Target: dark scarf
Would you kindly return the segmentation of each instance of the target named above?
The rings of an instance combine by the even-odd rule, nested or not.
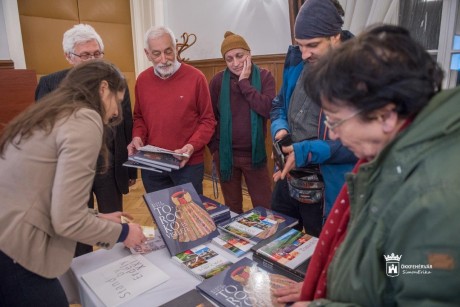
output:
[[[219,99],[220,117],[220,140],[219,145],[220,179],[223,181],[229,181],[232,175],[232,164],[233,160],[232,149],[232,118],[230,102],[230,72],[228,68],[224,72]],[[252,166],[256,168],[264,166],[266,162],[266,157],[264,136],[263,127],[263,117],[251,110],[251,129],[252,151]],[[251,80],[251,84],[256,88],[258,92],[261,92],[261,88],[260,69],[254,64],[252,64]]]

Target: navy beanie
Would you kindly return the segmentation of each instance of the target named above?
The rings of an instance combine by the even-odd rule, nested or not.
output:
[[[310,39],[320,37],[328,37],[333,36],[341,32],[343,21],[332,1],[328,0],[307,0],[301,7],[296,19],[294,29],[294,35],[296,39]]]

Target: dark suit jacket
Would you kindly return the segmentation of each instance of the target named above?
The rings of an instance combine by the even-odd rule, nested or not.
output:
[[[132,131],[133,123],[130,99],[129,91],[127,88],[124,98],[122,102],[123,120],[114,130],[114,144],[113,148],[114,168],[115,178],[119,192],[125,194],[129,192],[128,179],[137,179],[137,169],[125,167],[121,165],[128,160],[127,145],[131,142],[132,136]],[[60,83],[66,76],[70,69],[66,69],[41,77],[35,92],[35,100],[37,101],[44,96],[57,88]]]

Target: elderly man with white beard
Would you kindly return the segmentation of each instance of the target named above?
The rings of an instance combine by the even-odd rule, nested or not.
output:
[[[147,193],[190,182],[199,194],[203,194],[204,160],[204,149],[214,132],[216,122],[213,113],[208,85],[205,76],[197,69],[187,64],[177,61],[176,39],[171,30],[162,26],[150,28],[145,35],[145,54],[153,65],[141,73],[136,80],[133,135],[132,141],[128,146],[128,153],[131,155],[143,145],[152,145],[175,151],[179,153],[187,153],[190,158],[184,158],[180,165],[180,169],[170,172],[158,173],[152,171],[142,170],[142,180]]]

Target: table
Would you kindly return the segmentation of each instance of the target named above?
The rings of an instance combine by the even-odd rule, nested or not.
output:
[[[197,278],[173,262],[167,248],[164,248],[144,255],[147,259],[160,268],[171,278],[166,282],[121,305],[119,305],[124,307],[131,306],[139,307],[148,306],[158,306],[167,302],[195,288],[200,282]],[[110,250],[105,250],[101,249],[91,253],[83,255],[73,259],[70,271],[64,276],[60,278],[62,284],[67,294],[72,293],[79,292],[80,302],[83,307],[105,306],[80,277],[84,274],[112,262],[132,254],[122,243],[118,243]],[[236,262],[240,259],[223,250],[212,243],[212,248],[219,252],[232,262]],[[248,253],[244,256],[252,259],[252,254]]]

